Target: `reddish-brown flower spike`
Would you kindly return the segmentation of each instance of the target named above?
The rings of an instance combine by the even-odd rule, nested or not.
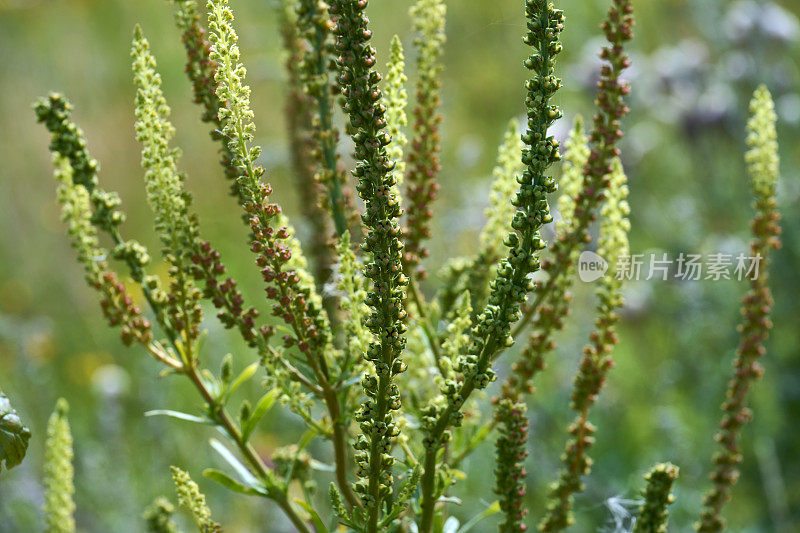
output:
[[[322,284],[329,278],[333,261],[333,256],[329,241],[330,230],[327,215],[319,200],[324,194],[324,188],[320,182],[316,180],[317,166],[315,152],[318,141],[315,137],[318,129],[314,127],[314,99],[306,93],[302,78],[301,62],[303,57],[308,51],[308,43],[301,37],[293,2],[284,1],[278,6],[281,35],[286,56],[284,64],[288,77],[288,92],[285,112],[291,161],[299,199],[298,205],[310,228],[310,239],[309,254],[313,259],[314,277],[318,284]],[[329,315],[335,316],[334,301],[327,309]]]
[[[439,187],[436,178],[441,168],[439,154],[441,150],[439,128],[442,118],[440,111],[441,104],[439,75],[441,70],[440,59],[445,39],[444,31],[446,5],[440,0],[419,0],[411,10],[415,30],[418,34],[415,43],[419,53],[417,64],[418,78],[416,85],[416,105],[413,111],[414,119],[413,134],[408,155],[405,196],[408,200],[405,226],[403,230],[405,243],[404,266],[406,272],[424,278],[426,273],[419,264],[430,254],[422,242],[431,237],[430,222],[433,214],[431,206],[438,194]]]
[[[769,270],[768,256],[771,250],[780,247],[776,190],[779,173],[778,147],[774,106],[770,93],[764,85],[755,91],[750,107],[752,116],[748,124],[747,143],[750,149],[745,155],[753,193],[755,213],[751,226],[753,238],[750,247],[751,260],[755,266],[749,277],[749,292],[743,297],[742,310],[743,321],[738,328],[740,340],[734,364],[735,370],[729,385],[722,408],[724,413],[716,439],[723,449],[713,458],[716,467],[711,476],[714,487],[704,496],[702,518],[695,526],[700,532],[717,532],[726,529],[722,511],[739,476],[738,466],[743,459],[738,439],[742,428],[753,416],[747,406],[748,395],[753,382],[762,376],[763,370],[758,361],[765,353],[764,343],[772,326],[769,316],[773,302],[768,284]]]
[[[523,465],[528,453],[526,449],[528,438],[528,422],[526,414],[526,407],[524,403],[516,403],[506,398],[500,399],[495,409],[495,419],[498,424],[500,435],[496,443],[495,492],[500,498],[500,507],[504,515],[504,520],[499,526],[499,531],[503,533],[514,533],[526,531],[528,527],[522,522],[528,510],[524,507],[526,491],[526,473]]]

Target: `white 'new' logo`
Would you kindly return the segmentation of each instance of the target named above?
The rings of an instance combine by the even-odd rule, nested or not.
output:
[[[592,282],[604,276],[607,271],[609,266],[607,261],[597,254],[591,251],[585,251],[581,253],[578,262],[578,274],[580,279],[584,282]]]

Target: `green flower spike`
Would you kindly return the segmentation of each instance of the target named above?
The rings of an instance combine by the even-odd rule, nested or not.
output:
[[[560,159],[557,140],[548,135],[548,129],[561,115],[560,110],[549,101],[562,84],[555,74],[555,56],[562,50],[558,37],[564,26],[564,14],[546,1],[528,0],[525,7],[529,29],[524,42],[535,49],[524,65],[534,74],[526,83],[527,94],[528,130],[521,136],[526,147],[521,158],[526,170],[517,178],[519,189],[512,202],[516,209],[511,225],[513,230],[503,241],[509,250],[497,269],[496,277],[492,282],[488,301],[471,332],[469,350],[459,360],[456,370],[464,378],[459,381],[446,379],[441,389],[448,401],[444,407],[432,403],[427,407],[422,422],[426,435],[423,442],[426,448],[422,481],[420,533],[429,533],[433,525],[435,504],[443,488],[435,486],[439,451],[450,438],[449,428],[460,425],[463,418],[462,407],[473,392],[487,387],[496,377],[490,365],[501,351],[513,344],[510,326],[521,317],[520,305],[533,287],[529,275],[539,269],[537,254],[546,246],[539,234],[541,226],[552,221],[546,195],[556,190],[555,180],[546,175],[547,168]]]
[[[361,380],[366,398],[356,417],[362,431],[355,444],[357,465],[355,491],[361,495],[366,515],[366,532],[378,532],[384,503],[392,496],[393,477],[391,468],[395,460],[391,453],[393,440],[400,434],[392,413],[400,408],[400,393],[393,379],[406,368],[400,356],[405,345],[404,304],[407,279],[403,274],[401,260],[401,231],[397,222],[401,210],[392,189],[395,184],[395,163],[390,159],[386,148],[391,142],[390,136],[384,131],[387,125],[386,109],[379,86],[382,77],[372,68],[375,64],[375,50],[368,44],[371,36],[366,15],[367,0],[333,0],[331,4],[331,13],[335,20],[336,47],[340,72],[339,81],[345,100],[345,109],[349,116],[357,164],[354,174],[358,181],[357,191],[366,204],[362,221],[367,232],[362,249],[368,254],[369,260],[364,269],[364,276],[372,281],[366,302],[373,310],[365,324],[375,337],[364,356],[372,368]]]
[[[127,264],[131,275],[137,283],[144,281],[144,269],[150,259],[147,249],[135,241],[126,241],[120,236],[119,226],[126,218],[118,208],[121,202],[116,194],[106,192],[99,188],[97,174],[99,165],[88,153],[83,133],[71,119],[71,106],[62,95],[54,93],[35,102],[34,108],[38,121],[43,122],[51,133],[51,150],[54,154],[55,178],[59,181],[58,200],[62,207],[62,220],[66,221],[73,248],[77,251],[79,262],[83,265],[88,283],[102,294],[101,307],[111,326],[121,326],[122,341],[126,346],[136,342],[147,345],[152,337],[149,321],[144,318],[116,274],[109,270],[106,250],[99,246],[98,230],[106,232],[115,244],[113,255]],[[155,280],[143,288],[145,297],[157,313],[166,314],[166,298]]]
[[[668,508],[675,500],[672,492],[672,487],[679,474],[679,468],[669,463],[662,463],[654,466],[645,477],[647,486],[644,492],[644,501],[635,522],[633,533],[667,533]]]
[[[739,476],[738,466],[742,460],[742,452],[738,441],[742,427],[751,419],[752,413],[746,405],[750,388],[764,373],[759,361],[766,351],[763,345],[772,326],[770,313],[773,302],[768,282],[770,251],[780,246],[780,216],[777,210],[776,189],[779,176],[779,159],[774,104],[767,88],[761,85],[755,92],[750,104],[751,117],[747,126],[747,142],[749,149],[745,155],[754,201],[755,215],[751,224],[753,239],[750,246],[750,254],[758,263],[758,270],[749,280],[750,287],[742,302],[743,321],[739,326],[740,340],[734,365],[735,373],[728,386],[726,400],[721,407],[724,413],[716,439],[723,449],[714,457],[715,468],[710,477],[714,486],[706,495],[703,501],[704,506],[700,522],[696,526],[697,531],[708,532],[724,531],[725,527],[722,511]]]
[[[168,314],[172,328],[185,336],[183,342],[187,345],[197,341],[202,314],[199,302],[201,295],[187,272],[191,262],[192,251],[198,247],[198,221],[188,213],[191,197],[183,188],[184,176],[177,171],[177,162],[180,155],[180,150],[169,148],[175,131],[168,119],[170,110],[162,93],[160,76],[156,71],[156,62],[142,33],[141,27],[136,25],[132,49],[134,81],[137,88],[136,103],[136,138],[142,145],[142,166],[145,171],[145,179],[147,200],[155,216],[156,231],[162,243],[164,256],[169,264],[171,282],[168,305]]]
[[[332,216],[336,232],[340,237],[348,228],[348,214],[343,188],[346,179],[344,173],[338,166],[339,156],[336,149],[339,139],[339,132],[333,123],[335,85],[331,81],[331,65],[334,55],[331,33],[333,25],[328,13],[328,3],[323,0],[299,0],[296,8],[298,36],[306,42],[299,67],[300,80],[307,95],[314,101],[312,130],[316,148],[312,153],[316,161],[317,169],[316,180],[323,185],[327,193],[321,199]]]
[[[352,250],[349,232],[344,232],[338,245],[338,255],[339,259],[337,288],[341,294],[340,305],[344,315],[343,326],[347,338],[346,361],[342,366],[347,369],[351,364],[360,370],[364,370],[362,363],[362,355],[366,353],[373,340],[372,334],[364,325],[369,313],[369,309],[366,304],[368,286],[361,274],[363,267]]]
[[[144,511],[143,518],[146,523],[148,533],[179,533],[179,529],[171,518],[175,511],[174,506],[165,498],[159,497]]]
[[[590,155],[588,140],[584,132],[583,118],[577,115],[569,137],[565,144],[565,152],[562,175],[559,186],[560,190],[560,196],[558,202],[558,207],[560,218],[556,224],[557,233],[568,234],[574,229],[576,223],[575,214],[575,198],[583,188],[584,178],[584,170]]]
[[[45,445],[45,457],[44,476],[45,494],[44,513],[47,533],[75,533],[75,522],[73,516],[75,510],[74,495],[73,441],[67,416],[69,408],[67,401],[62,398],[57,401],[55,410],[50,417],[47,427],[47,439]]]
[[[391,160],[396,161],[396,167],[394,172],[396,184],[392,190],[400,203],[402,199],[399,193],[399,187],[402,183],[406,165],[404,159],[404,149],[408,141],[403,129],[408,125],[406,110],[408,98],[405,86],[407,79],[405,72],[404,54],[401,39],[395,34],[391,43],[390,59],[386,66],[387,70],[385,90],[387,129],[392,141],[387,148],[387,152]]]
[[[328,241],[330,236],[329,215],[320,204],[320,200],[325,194],[325,187],[317,181],[317,164],[314,152],[319,143],[315,137],[314,118],[315,101],[306,91],[303,81],[303,58],[307,52],[308,43],[302,38],[298,26],[298,0],[281,0],[277,6],[278,16],[285,55],[284,64],[288,79],[288,90],[285,112],[291,160],[298,197],[298,206],[309,227],[309,251],[313,261],[316,283],[324,283],[330,276],[334,257]],[[331,317],[335,316],[334,302],[331,298],[326,309]]]

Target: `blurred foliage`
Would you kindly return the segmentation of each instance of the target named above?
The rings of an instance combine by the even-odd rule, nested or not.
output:
[[[219,461],[200,443],[203,431],[163,417],[143,418],[144,411],[156,408],[183,409],[194,400],[185,383],[169,378],[156,379],[157,365],[137,350],[126,350],[104,323],[94,296],[86,289],[58,218],[45,131],[35,125],[29,103],[50,90],[64,91],[73,102],[108,190],[119,190],[129,215],[129,233],[152,247],[156,244],[147,210],[133,127],[133,98],[128,53],[133,24],[142,23],[159,60],[188,179],[207,238],[219,244],[223,256],[242,261],[228,265],[245,289],[260,294],[258,274],[241,250],[246,234],[216,165],[217,156],[183,74],[183,51],[168,3],[162,0],[0,0],[0,371],[0,384],[33,431],[29,456],[21,466],[0,476],[0,533],[41,531],[43,434],[50,407],[62,395],[72,404],[78,531],[143,531],[142,510],[159,495],[170,494],[169,464],[178,464],[197,478],[225,531],[247,531],[267,522],[275,532],[291,530],[274,508],[229,494],[196,474]],[[744,431],[744,472],[727,512],[732,532],[796,531],[800,520],[800,428],[791,423],[800,417],[800,280],[797,275],[800,258],[800,144],[799,1],[638,0],[630,114],[622,157],[631,182],[632,253],[737,253],[746,251],[751,211],[742,155],[748,96],[759,81],[768,84],[777,102],[782,161],[779,201],[783,216],[784,248],[776,253],[772,280],[776,302],[764,380],[755,387],[753,423]],[[577,503],[580,532],[625,522],[628,500],[641,492],[641,475],[657,460],[680,465],[671,530],[687,532],[698,515],[724,390],[731,371],[742,281],[670,282],[655,279],[629,284],[615,367],[593,417],[598,428],[594,471]],[[471,251],[483,220],[495,150],[510,118],[523,114],[523,14],[520,0],[450,1],[444,76],[443,169],[428,270],[435,273],[445,256]],[[278,200],[290,215],[297,210],[284,131],[282,50],[271,1],[233,0],[251,83],[262,156]],[[546,483],[555,476],[569,416],[568,397],[581,346],[591,326],[592,289],[578,285],[572,324],[559,338],[559,348],[530,406],[530,498],[533,518],[541,514]],[[560,70],[566,86],[557,99],[568,114],[557,133],[564,138],[575,113],[590,116],[603,0],[560,0],[568,19]],[[370,13],[381,66],[387,62],[391,36],[396,32],[410,45],[409,0],[371,2]],[[457,488],[467,518],[491,485],[491,445],[462,465],[469,477]],[[265,455],[301,434],[302,426],[276,409],[255,444]],[[208,321],[210,354],[242,348],[212,319]],[[327,449],[307,450],[324,462]]]

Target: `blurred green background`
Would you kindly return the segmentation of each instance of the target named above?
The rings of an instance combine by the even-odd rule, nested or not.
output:
[[[228,531],[290,531],[273,506],[231,495],[200,476],[203,467],[220,464],[204,444],[211,430],[141,415],[152,408],[193,409],[195,394],[179,380],[156,378],[159,368],[139,349],[124,349],[103,320],[93,293],[86,287],[59,220],[44,128],[35,124],[29,104],[52,89],[69,95],[94,156],[101,162],[103,187],[120,192],[129,217],[124,233],[158,249],[146,205],[134,131],[129,49],[133,25],[140,21],[158,59],[183,156],[205,235],[217,245],[254,303],[261,292],[258,275],[244,249],[245,231],[216,164],[217,156],[183,73],[183,51],[168,3],[162,0],[0,0],[0,384],[35,435],[24,465],[0,475],[0,533],[41,531],[41,465],[44,424],[58,396],[69,399],[76,444],[77,519],[80,532],[142,531],[141,511],[156,495],[172,495],[168,465],[185,467],[208,493],[212,510]],[[733,505],[727,508],[731,532],[800,532],[800,282],[798,275],[800,244],[800,144],[799,1],[638,0],[636,34],[628,76],[633,85],[622,156],[631,182],[633,253],[737,253],[747,251],[750,200],[742,159],[747,101],[758,82],[768,83],[778,106],[782,162],[780,193],[784,245],[774,260],[775,326],[764,363],[766,373],[751,397],[756,418],[744,431],[745,462]],[[578,531],[615,530],[642,484],[641,476],[655,461],[670,460],[682,467],[670,530],[687,532],[698,515],[714,446],[713,438],[737,340],[738,305],[746,286],[741,281],[671,282],[652,280],[629,284],[615,368],[591,418],[598,427],[594,472],[576,503]],[[523,115],[523,0],[450,0],[444,79],[443,169],[429,270],[435,272],[449,256],[470,253],[482,223],[496,147],[510,117]],[[284,123],[284,70],[272,0],[232,0],[251,86],[259,136],[275,197],[290,215],[298,209],[289,171]],[[545,485],[555,476],[565,436],[571,378],[591,326],[592,292],[578,281],[572,324],[558,337],[559,345],[531,403],[530,495],[533,520],[543,510]],[[567,115],[555,132],[563,137],[577,112],[589,118],[605,0],[560,0],[568,21],[559,69],[566,86],[557,99]],[[463,467],[470,476],[452,492],[464,501],[452,511],[465,518],[493,499],[490,445]],[[407,12],[412,0],[372,0],[369,12],[382,65],[393,33],[412,46]],[[290,442],[303,430],[295,418],[275,410],[255,443],[263,453]],[[209,315],[209,353],[243,352]],[[329,450],[322,444],[310,450],[325,461]],[[478,530],[494,530],[488,520]],[[436,289],[434,275],[425,291]]]

